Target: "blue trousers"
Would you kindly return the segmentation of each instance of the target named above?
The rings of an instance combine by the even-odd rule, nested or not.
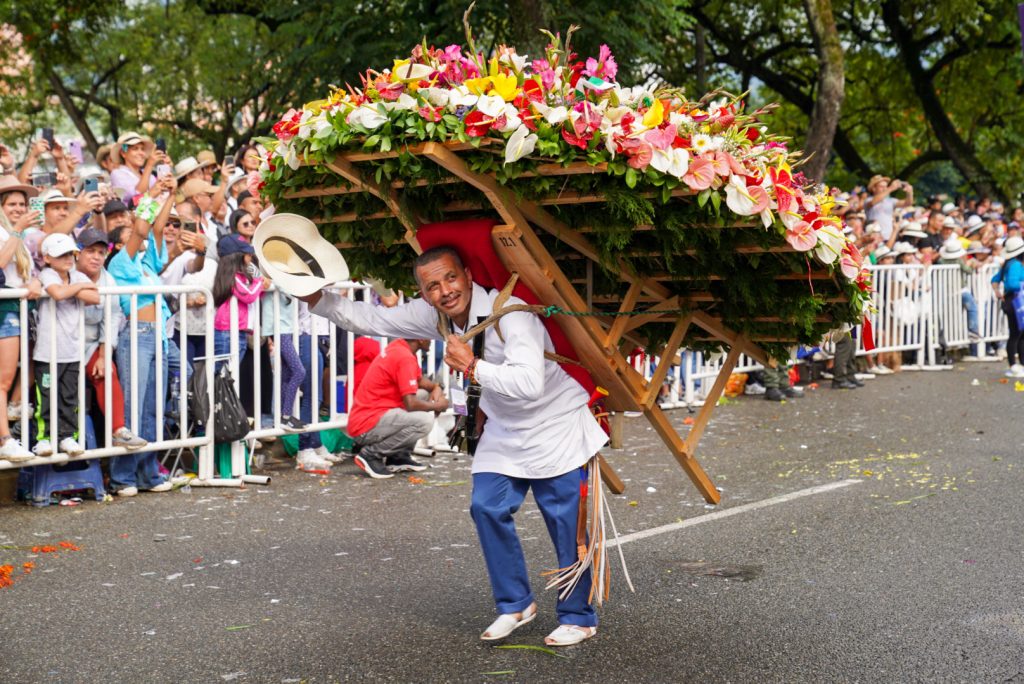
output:
[[[498,614],[521,612],[534,602],[525,560],[513,518],[531,487],[555,548],[558,568],[567,567],[578,560],[576,534],[580,493],[581,469],[575,469],[557,477],[541,479],[524,479],[493,473],[474,473],[471,509],[488,572]],[[559,623],[583,626],[597,626],[597,614],[588,601],[591,584],[591,575],[589,570],[566,600],[557,600],[556,610]]]

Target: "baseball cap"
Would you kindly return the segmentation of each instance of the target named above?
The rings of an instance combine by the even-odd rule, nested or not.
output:
[[[102,213],[107,216],[117,213],[130,211],[127,205],[123,201],[116,199],[111,199],[105,203],[102,209]]]
[[[243,239],[240,235],[234,234],[222,237],[217,244],[217,253],[219,257],[224,257],[233,254],[246,254],[255,255],[255,251],[253,245]]]
[[[44,256],[57,257],[63,256],[69,253],[73,253],[80,250],[74,240],[70,235],[62,233],[52,233],[43,240],[40,249]]]
[[[96,244],[101,244],[108,245],[108,237],[106,233],[94,227],[91,227],[84,230],[79,234],[77,242],[79,249],[83,250]]]

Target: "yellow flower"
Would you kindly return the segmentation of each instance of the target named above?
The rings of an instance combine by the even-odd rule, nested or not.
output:
[[[507,102],[513,101],[518,93],[518,85],[517,78],[513,75],[499,74],[491,78],[493,87],[488,94],[501,96]]]
[[[648,128],[655,128],[661,125],[664,120],[664,106],[660,100],[655,100],[653,104],[644,115],[642,121],[643,125]]]
[[[403,66],[407,66],[410,60],[406,59],[407,60],[394,60],[393,65],[390,76],[390,82],[396,82],[401,80],[399,76],[399,68]]]
[[[483,78],[469,79],[465,80],[464,84],[471,94],[480,95],[486,95],[490,87],[493,80],[489,77],[481,77]]]

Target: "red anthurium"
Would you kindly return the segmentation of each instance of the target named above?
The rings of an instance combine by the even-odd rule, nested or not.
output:
[[[291,109],[285,115],[272,129],[275,134],[281,142],[286,142],[290,140],[298,133],[302,112],[299,110]]]
[[[482,137],[486,135],[494,121],[494,120],[478,110],[474,110],[466,115],[464,119],[465,130],[467,135],[471,137]]]
[[[544,92],[542,86],[537,80],[531,78],[525,80],[522,90],[526,97],[535,102],[543,101],[544,97]]]
[[[761,134],[759,129],[753,126],[751,126],[746,129],[745,135],[748,140],[752,142],[757,141]]]
[[[435,122],[440,121],[443,115],[443,107],[433,107],[426,105],[419,109],[419,113],[421,117],[430,122]]]

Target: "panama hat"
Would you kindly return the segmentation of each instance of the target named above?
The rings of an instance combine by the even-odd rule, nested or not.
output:
[[[893,251],[886,245],[882,243],[873,253],[876,260],[880,260],[884,258],[894,256]]]
[[[892,249],[892,255],[909,254],[913,254],[918,252],[917,248],[906,242],[897,242]]]
[[[10,174],[0,176],[0,196],[10,192],[22,192],[28,198],[36,197],[39,193],[39,189],[19,182],[14,174]]]
[[[185,176],[194,171],[204,168],[213,164],[213,162],[202,162],[191,156],[189,156],[178,162],[174,167],[174,176],[177,180],[181,180]]]
[[[958,238],[954,237],[945,242],[939,251],[939,258],[945,260],[955,260],[967,255],[963,245]]]
[[[253,244],[261,270],[289,295],[300,297],[309,295],[334,282],[348,280],[349,270],[343,257],[333,245],[322,237],[314,223],[307,218],[295,214],[279,213],[262,220],[253,237]]]
[[[905,224],[900,232],[900,237],[925,238],[929,236],[922,230],[920,223],[914,221],[910,221]]]
[[[1007,239],[1003,247],[1004,249],[1002,256],[1007,259],[1013,258],[1023,253],[1024,253],[1024,239],[1018,236],[1014,236]]]
[[[140,143],[144,144],[147,156],[155,149],[155,144],[148,136],[144,136],[134,132],[126,132],[119,137],[111,152],[111,156],[119,165],[125,163],[122,154],[123,148],[133,146]]]

